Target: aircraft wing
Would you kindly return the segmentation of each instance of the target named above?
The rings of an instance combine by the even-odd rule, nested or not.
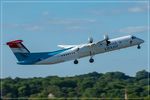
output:
[[[57,46],[63,49],[74,47],[82,47],[82,43],[81,45],[59,45]],[[92,43],[87,46],[93,46],[97,44],[106,44],[106,40],[105,39],[94,43]]]
[[[102,40],[95,43],[96,44],[102,44],[106,43],[106,40]]]
[[[57,46],[64,49],[68,48],[75,47],[79,45],[59,45]]]

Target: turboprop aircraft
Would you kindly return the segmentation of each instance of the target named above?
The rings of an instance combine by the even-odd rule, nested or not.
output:
[[[93,42],[93,38],[89,38],[88,41],[88,43],[77,45],[58,45],[61,49],[56,51],[48,52],[42,52],[32,53],[21,43],[23,42],[22,40],[18,40],[7,42],[7,44],[11,49],[16,57],[18,61],[17,64],[26,65],[41,65],[54,64],[63,62],[67,61],[74,60],[74,64],[78,64],[78,59],[85,57],[90,56],[89,62],[92,63],[94,62],[93,56],[97,54],[103,53],[115,50],[117,50],[137,45],[137,48],[140,49],[140,44],[144,43],[144,40],[141,39],[131,35],[124,36],[116,38],[110,39],[109,39],[108,35],[105,35],[103,40],[97,42]]]

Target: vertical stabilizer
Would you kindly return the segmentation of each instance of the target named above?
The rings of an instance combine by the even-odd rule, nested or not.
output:
[[[7,44],[10,48],[16,57],[18,61],[23,61],[24,60],[29,56],[30,52],[22,43],[24,41],[20,40],[17,40],[13,41],[7,42]]]

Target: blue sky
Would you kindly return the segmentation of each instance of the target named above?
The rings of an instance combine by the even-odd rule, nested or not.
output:
[[[87,43],[87,37],[93,37],[95,41],[99,41],[103,39],[103,35],[107,33],[111,38],[113,38],[130,34],[134,35],[145,40],[145,42],[142,46],[141,50],[137,50],[136,47],[129,48],[98,55],[94,56],[95,61],[92,65],[88,61],[90,57],[79,59],[79,64],[74,66],[73,61],[71,61],[54,65],[28,65],[28,66],[16,64],[16,59],[10,49],[6,45],[2,45],[2,59],[1,61],[2,77],[43,77],[51,75],[66,76],[70,76],[83,74],[95,71],[102,73],[113,71],[120,71],[125,73],[129,75],[135,75],[136,72],[143,69],[148,70],[148,11],[149,7],[147,2],[84,2],[2,2],[2,29],[1,40],[3,44],[11,40],[20,39],[24,40],[24,45],[32,52],[51,51],[61,49],[56,46],[59,44],[74,44]]]

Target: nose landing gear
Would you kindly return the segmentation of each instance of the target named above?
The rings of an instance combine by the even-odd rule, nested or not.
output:
[[[140,49],[142,47],[139,45],[138,44],[137,49]]]

